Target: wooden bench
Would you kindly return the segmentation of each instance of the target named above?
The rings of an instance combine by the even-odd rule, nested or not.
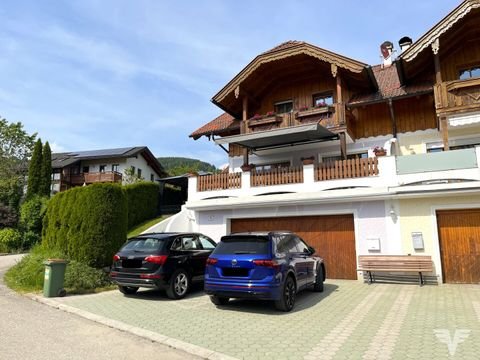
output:
[[[389,255],[361,255],[358,257],[359,267],[357,271],[367,271],[369,276],[368,283],[370,284],[374,281],[374,277],[372,276],[372,272],[414,272],[419,274],[419,285],[422,286],[425,282],[422,273],[427,272],[433,272],[433,264],[431,256],[390,255]]]

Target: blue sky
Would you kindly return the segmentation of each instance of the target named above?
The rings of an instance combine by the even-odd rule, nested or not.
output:
[[[456,0],[386,1],[313,1],[227,0],[223,1],[103,0],[2,0],[0,6],[0,115],[12,122],[21,121],[29,132],[38,132],[41,139],[50,141],[55,151],[65,151],[146,145],[158,156],[181,156],[197,158],[218,165],[225,163],[227,158],[223,151],[204,138],[194,141],[187,135],[222,112],[209,99],[219,90],[256,55],[288,40],[302,40],[373,65],[380,62],[379,45],[386,40],[392,41],[398,49],[398,39],[406,35],[416,40],[461,2]]]

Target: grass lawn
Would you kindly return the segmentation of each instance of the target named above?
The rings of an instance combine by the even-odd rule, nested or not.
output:
[[[130,229],[129,230],[128,234],[128,238],[139,235],[141,233],[157,223],[169,217],[171,215],[164,215],[146,221]]]

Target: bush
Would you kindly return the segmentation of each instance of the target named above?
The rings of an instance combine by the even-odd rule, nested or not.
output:
[[[18,230],[11,228],[5,228],[0,230],[0,252],[10,252],[21,248],[22,240],[21,234]]]
[[[111,285],[111,283],[106,273],[102,270],[93,268],[83,263],[72,260],[67,266],[65,277],[65,288],[72,293],[80,293],[94,290],[97,288],[102,288]]]
[[[22,258],[22,260],[8,271],[5,276],[5,280],[8,286],[16,290],[25,292],[32,291],[39,291],[43,288],[45,261],[50,258],[65,258],[65,255],[58,251],[49,250],[37,245],[32,249],[31,253]],[[103,271],[95,269],[83,263],[75,261],[70,261],[66,269],[64,286],[68,293],[78,293],[91,292],[97,288],[104,288],[111,284],[107,276]]]
[[[122,244],[127,240],[127,201],[126,196],[120,185],[114,184],[94,184],[84,187],[79,187],[57,194],[49,201],[43,222],[42,239],[42,245],[47,249],[57,250],[66,254],[69,259],[78,261],[93,267],[100,268],[111,264],[112,257]]]
[[[130,228],[156,216],[158,209],[159,185],[152,182],[140,182],[133,184],[124,186],[127,197],[128,207],[128,228]]]
[[[40,241],[42,228],[42,222],[47,208],[48,198],[36,195],[33,196],[33,197],[22,204],[20,210],[20,227],[23,233],[23,248],[28,249],[36,243]]]

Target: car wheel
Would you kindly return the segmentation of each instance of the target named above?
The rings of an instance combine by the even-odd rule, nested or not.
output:
[[[134,294],[138,291],[139,287],[123,286],[119,285],[118,288],[120,292],[126,295],[129,295]]]
[[[212,303],[218,306],[220,305],[224,305],[228,304],[229,300],[229,298],[227,297],[221,297],[213,295],[209,297]]]
[[[323,292],[324,290],[324,276],[322,264],[321,266],[320,264],[318,269],[314,286],[314,291],[317,292]]]
[[[288,312],[292,310],[294,306],[296,297],[296,289],[294,280],[292,276],[288,276],[284,284],[282,291],[281,298],[275,302],[275,307],[279,310],[286,312]]]
[[[190,279],[188,273],[182,269],[177,269],[173,274],[170,280],[169,286],[168,286],[166,291],[169,298],[174,299],[180,299],[186,296],[190,288]]]

